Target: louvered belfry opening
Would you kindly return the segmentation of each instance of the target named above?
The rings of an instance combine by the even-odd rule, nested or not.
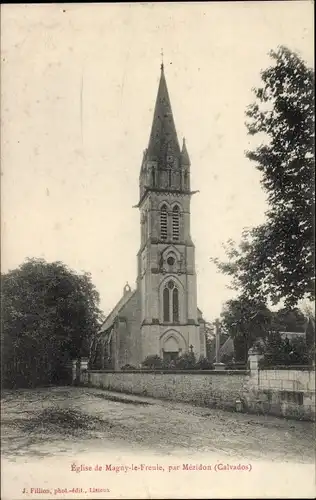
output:
[[[166,240],[168,235],[168,218],[167,207],[168,206],[164,205],[161,207],[160,214],[160,231],[161,239]]]
[[[173,240],[178,241],[179,239],[180,220],[179,207],[176,205],[175,205],[172,212],[172,224]]]

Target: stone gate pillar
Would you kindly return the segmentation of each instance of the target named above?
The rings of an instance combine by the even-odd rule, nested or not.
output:
[[[79,384],[82,380],[82,373],[88,369],[88,366],[89,358],[82,358],[80,359],[73,359],[72,362],[72,383],[75,384]]]
[[[254,386],[258,387],[259,383],[259,362],[263,357],[263,356],[256,347],[253,347],[249,349],[248,354],[248,359],[250,367],[250,369],[251,385]]]

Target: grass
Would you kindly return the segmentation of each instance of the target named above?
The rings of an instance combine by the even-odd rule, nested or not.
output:
[[[25,420],[17,419],[10,419],[2,423],[18,428],[24,434],[31,434],[51,436],[62,435],[63,437],[80,435],[80,437],[84,437],[84,434],[89,434],[94,431],[105,431],[113,428],[113,423],[99,417],[86,414],[70,408],[66,409],[58,408],[49,408],[45,409],[38,414]]]

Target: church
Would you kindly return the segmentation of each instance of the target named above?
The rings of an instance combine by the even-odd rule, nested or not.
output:
[[[175,126],[165,75],[164,66],[162,63],[158,91],[148,146],[143,155],[139,178],[139,201],[137,207],[140,213],[141,235],[140,247],[137,256],[137,274],[136,287],[133,291],[128,284],[124,288],[122,297],[107,317],[91,347],[90,360],[90,368],[119,370],[128,364],[138,369],[147,356],[156,355],[169,362],[188,352],[194,352],[196,359],[206,354],[205,322],[197,305],[197,278],[195,268],[195,248],[190,231],[190,205],[191,197],[194,193],[190,188],[190,161],[185,141],[180,148]]]

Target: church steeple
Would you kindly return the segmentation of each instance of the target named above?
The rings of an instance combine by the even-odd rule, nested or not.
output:
[[[149,190],[157,190],[187,192],[190,188],[190,171],[189,173],[190,162],[185,143],[184,143],[181,151],[180,147],[173,116],[171,104],[166,81],[164,68],[164,64],[162,63],[159,83],[148,147],[144,152],[140,175],[140,199],[141,201]]]
[[[164,166],[168,155],[174,155],[178,156],[180,153],[180,149],[175,126],[165,75],[163,62],[161,65],[161,72],[153,119],[149,142],[147,154],[147,159],[158,162],[160,166]]]
[[[157,354],[168,362],[193,348],[196,356],[205,355],[204,331],[199,322],[199,313],[197,307],[197,297],[195,263],[195,248],[191,237],[190,222],[190,211],[191,197],[194,193],[190,188],[190,161],[185,141],[181,150],[179,144],[166,82],[164,67],[162,62],[160,78],[148,148],[144,151],[140,177],[140,199],[137,206],[140,212],[140,248],[138,254],[138,266],[137,289],[139,294],[140,330],[143,360],[146,356]]]

